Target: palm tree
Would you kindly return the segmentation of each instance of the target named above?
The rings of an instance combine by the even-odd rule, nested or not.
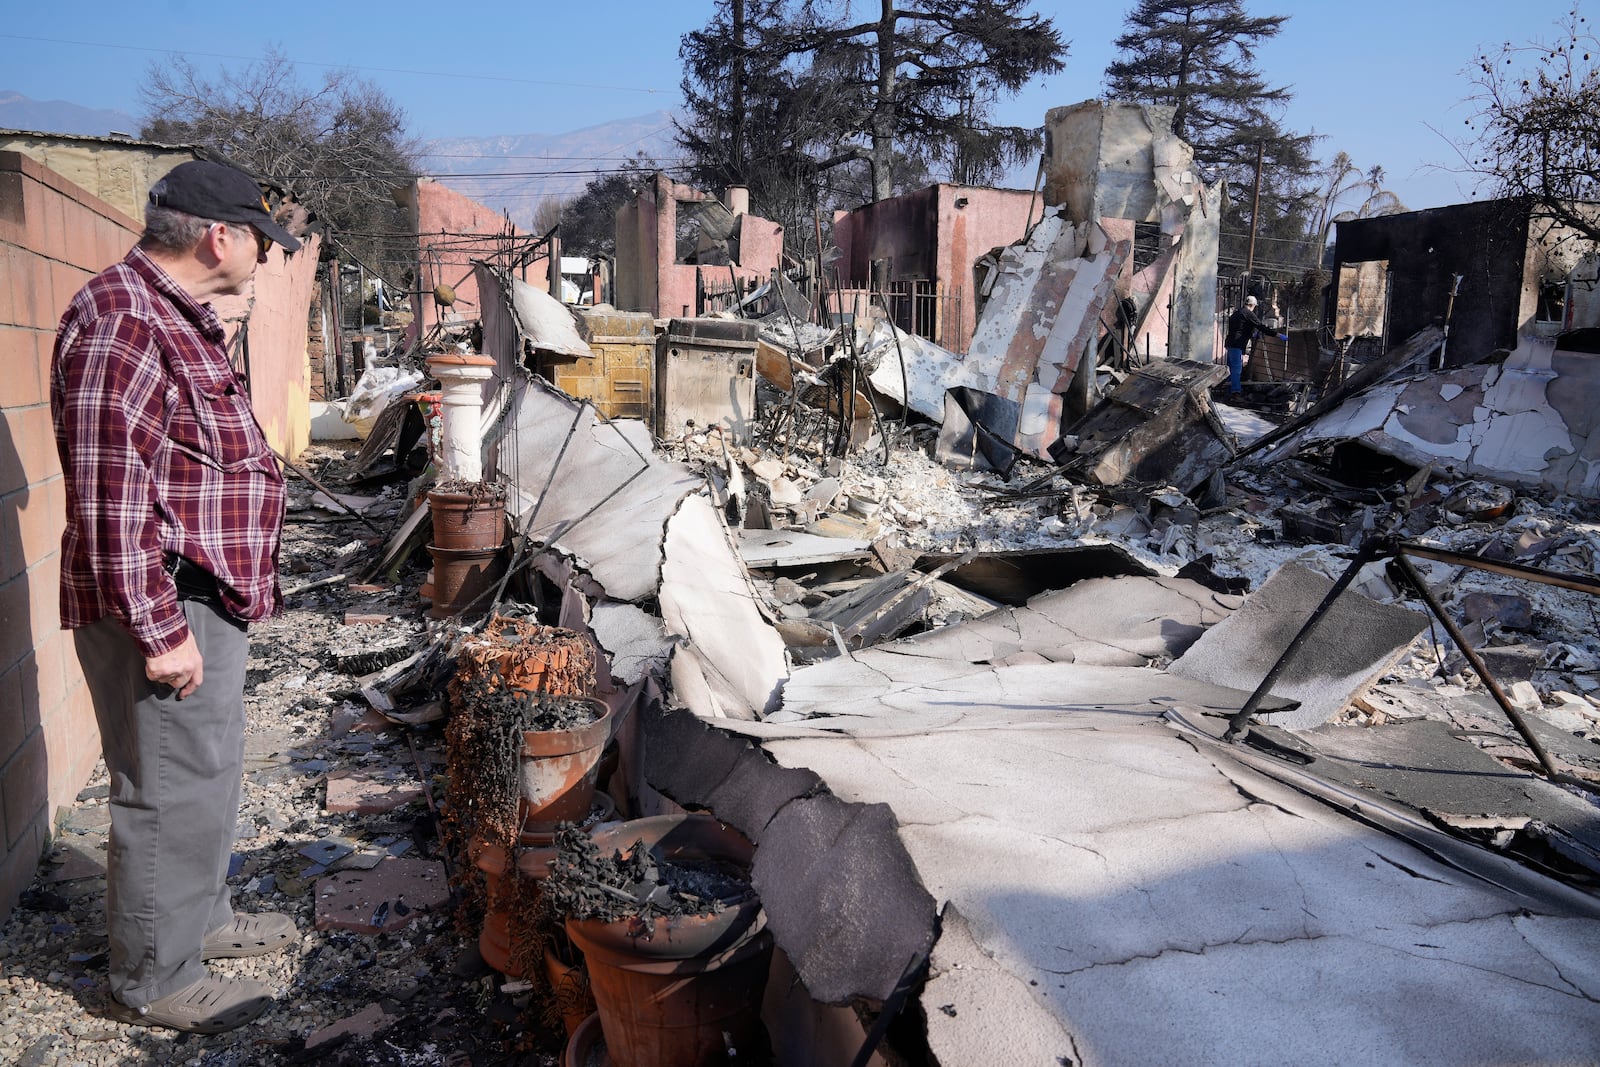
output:
[[[1383,187],[1387,175],[1381,165],[1374,165],[1363,173],[1346,152],[1340,151],[1323,170],[1324,185],[1320,193],[1314,233],[1317,238],[1315,250],[1320,262],[1325,256],[1333,223],[1400,213],[1408,210],[1396,194]],[[1354,209],[1335,211],[1339,203],[1346,201],[1353,194],[1362,195],[1362,199]]]

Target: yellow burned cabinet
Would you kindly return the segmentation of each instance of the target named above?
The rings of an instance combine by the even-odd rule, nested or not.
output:
[[[589,399],[605,417],[640,419],[648,425],[653,421],[655,391],[653,381],[655,355],[654,318],[648,313],[620,312],[606,304],[592,307],[573,307],[579,333],[595,354],[589,360],[538,352],[533,369],[571,397]]]

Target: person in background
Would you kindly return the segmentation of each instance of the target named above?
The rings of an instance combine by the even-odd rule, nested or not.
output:
[[[111,1017],[127,1022],[205,1033],[222,1032],[257,1018],[271,1002],[271,989],[258,981],[213,976],[203,960],[274,952],[298,944],[298,931],[289,915],[234,913],[226,880],[242,788],[246,623],[270,617],[282,607],[276,567],[284,505],[284,480],[223,347],[224,331],[209,299],[243,292],[274,241],[293,252],[301,244],[272,219],[257,182],[237,169],[207,160],[181,163],[151,187],[143,236],[123,260],[95,276],[72,300],[59,325],[51,368],[51,408],[67,496],[67,523],[62,543],[61,621],[71,631],[96,713],[111,787],[106,899]]]
[[[1256,316],[1258,301],[1254,294],[1246,297],[1244,305],[1234,310],[1229,317],[1225,337],[1225,349],[1229,372],[1228,394],[1234,395],[1242,392],[1241,377],[1244,363],[1258,336],[1275,332],[1274,328],[1268,325]],[[1287,340],[1287,333],[1276,333],[1280,339]]]

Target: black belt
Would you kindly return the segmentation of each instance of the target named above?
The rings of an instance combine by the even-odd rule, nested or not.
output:
[[[192,600],[220,604],[221,598],[215,577],[203,568],[182,556],[170,554],[165,557],[165,568],[174,580],[179,600]]]

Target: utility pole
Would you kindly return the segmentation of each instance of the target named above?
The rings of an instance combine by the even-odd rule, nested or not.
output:
[[[1263,163],[1264,143],[1258,141],[1252,207],[1250,232],[1247,256],[1246,274],[1253,274],[1253,265],[1259,217],[1259,210]]]

